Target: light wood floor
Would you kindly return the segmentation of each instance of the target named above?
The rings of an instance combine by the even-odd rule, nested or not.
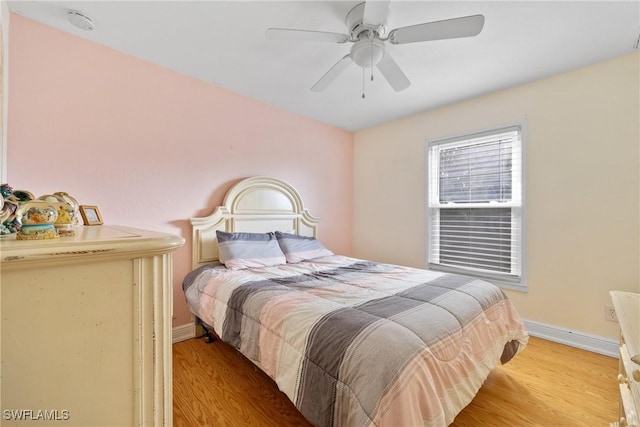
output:
[[[617,375],[618,363],[616,359],[531,337],[528,347],[509,363],[494,370],[470,405],[457,416],[452,427],[502,426],[606,426],[618,419]],[[173,345],[174,427],[229,426],[310,426],[307,422],[265,374],[255,368],[232,348],[218,341],[208,345],[201,339],[192,339]]]

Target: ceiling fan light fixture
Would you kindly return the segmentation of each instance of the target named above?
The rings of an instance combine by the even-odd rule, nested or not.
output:
[[[359,66],[363,68],[370,68],[375,66],[382,60],[385,51],[384,44],[380,39],[363,39],[354,43],[350,50],[351,60]]]

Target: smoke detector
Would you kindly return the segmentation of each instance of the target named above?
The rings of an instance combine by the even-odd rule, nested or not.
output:
[[[78,11],[72,10],[67,11],[67,17],[70,23],[75,26],[83,30],[88,31],[92,31],[95,27],[93,20],[84,14]]]

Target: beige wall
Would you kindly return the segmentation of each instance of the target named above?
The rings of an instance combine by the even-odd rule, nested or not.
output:
[[[525,319],[604,337],[617,338],[617,324],[604,320],[604,304],[610,304],[608,292],[614,289],[639,292],[640,178],[640,54],[634,54],[430,111],[402,120],[356,133],[354,139],[354,256],[421,267],[426,265],[425,141],[469,133],[515,123],[525,123],[525,252],[528,292],[507,291]]]

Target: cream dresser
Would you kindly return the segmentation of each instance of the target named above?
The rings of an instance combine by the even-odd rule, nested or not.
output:
[[[1,383],[0,399],[2,410],[0,425],[75,426],[172,426],[172,374],[171,332],[172,310],[172,253],[185,242],[178,236],[117,226],[91,226],[78,228],[75,236],[43,241],[18,241],[11,237],[0,238],[1,274],[1,333],[0,350],[2,362],[0,367]]]
[[[621,331],[619,373],[618,378],[620,394],[620,419],[617,424],[622,427],[640,427],[640,294],[626,292],[614,291],[610,293]]]

